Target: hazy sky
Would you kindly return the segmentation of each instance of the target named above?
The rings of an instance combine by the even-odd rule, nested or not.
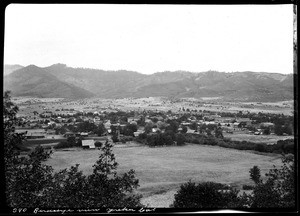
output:
[[[20,64],[24,66],[31,64],[44,67],[57,63],[64,63],[71,67],[81,67],[111,70],[125,69],[137,71],[146,74],[163,71],[185,70],[195,72],[214,70],[229,72],[238,71],[245,71],[293,73],[293,5],[172,5],[76,5],[46,4],[39,5],[11,4],[6,8],[5,27],[4,64]]]

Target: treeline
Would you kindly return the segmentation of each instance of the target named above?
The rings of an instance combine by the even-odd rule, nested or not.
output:
[[[185,144],[186,140],[185,141],[185,136],[181,133],[177,133],[176,135],[173,131],[169,130],[165,131],[167,132],[148,133],[150,134],[145,133],[139,134],[139,136],[135,138],[136,141],[140,143],[142,143],[149,146],[150,147],[169,146],[177,145],[180,146]]]
[[[222,147],[227,148],[231,148],[241,150],[252,150],[260,152],[272,153],[276,153],[280,154],[285,153],[285,154],[290,153],[294,154],[294,139],[279,140],[276,144],[270,145],[268,145],[264,143],[255,143],[247,141],[233,141],[227,138],[217,138],[213,136],[208,136],[204,134],[184,134],[186,143],[190,143],[204,145],[213,145]]]
[[[136,139],[139,143],[142,143],[151,147],[160,146],[185,145],[183,144],[188,143],[203,145],[209,145],[218,146],[226,148],[231,148],[241,150],[252,150],[260,152],[272,153],[283,154],[281,153],[287,154],[289,153],[294,154],[294,139],[279,140],[276,144],[270,145],[263,143],[256,143],[245,141],[233,141],[227,138],[222,138],[218,133],[214,133],[220,137],[216,137],[211,135],[200,134],[182,133],[175,134],[171,130],[163,133],[152,133],[148,134],[144,133],[139,135]]]
[[[87,132],[97,134],[99,137],[107,131],[104,125],[102,124],[97,125],[91,122],[87,121],[83,121],[76,125],[63,125],[63,126],[58,128],[54,126],[55,133],[56,135],[60,134],[64,134],[69,131],[76,133],[79,132]]]

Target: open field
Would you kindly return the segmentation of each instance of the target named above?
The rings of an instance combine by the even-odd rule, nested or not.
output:
[[[118,109],[126,111],[131,110],[137,110],[141,111],[146,110],[159,110],[164,111],[173,110],[171,111],[176,112],[183,108],[193,110],[202,110],[220,112],[227,112],[236,113],[240,111],[258,113],[258,112],[267,113],[274,113],[279,114],[292,115],[293,107],[293,101],[284,101],[273,103],[261,103],[255,102],[251,103],[233,102],[227,102],[217,99],[209,98],[209,100],[205,99],[195,99],[191,98],[174,101],[161,97],[150,97],[146,98],[130,98],[114,99],[92,98],[76,100],[56,98],[13,98],[13,102],[17,104],[20,108],[19,115],[27,115],[32,114],[33,111],[40,113],[46,110],[53,111],[64,108],[73,109],[80,111],[112,111]]]
[[[271,135],[261,135],[247,134],[246,132],[242,131],[238,132],[234,132],[233,134],[227,133],[224,132],[223,134],[225,138],[229,138],[234,141],[246,141],[256,143],[265,143],[269,145],[272,145],[277,143],[277,141],[282,140],[290,139],[294,139],[294,136],[288,136],[290,135],[285,136]]]
[[[280,155],[267,155],[257,154],[247,151],[242,151],[214,146],[194,145],[189,144],[181,147],[172,147],[150,148],[145,146],[135,145],[125,146],[127,145],[115,145],[113,149],[116,156],[116,160],[120,164],[118,169],[120,173],[128,171],[133,168],[136,172],[136,176],[140,181],[139,193],[143,194],[143,204],[153,207],[168,207],[173,201],[174,195],[179,188],[181,184],[190,180],[195,181],[211,181],[230,184],[239,188],[244,184],[251,184],[249,177],[249,169],[256,165],[261,168],[262,176],[275,164],[277,167],[281,165]],[[52,166],[57,172],[60,169],[66,168],[77,163],[80,164],[79,168],[86,174],[92,173],[92,166],[98,158],[99,152],[96,150],[83,150],[79,148],[72,149],[58,150],[54,152],[51,159],[45,163]]]

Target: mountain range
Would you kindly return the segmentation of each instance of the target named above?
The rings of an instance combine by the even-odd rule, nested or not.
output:
[[[180,98],[193,97],[191,98],[212,97],[217,97],[227,101],[274,101],[293,100],[294,91],[293,84],[296,75],[290,74],[271,73],[263,72],[234,72],[230,73],[213,71],[202,72],[172,71],[160,72],[149,75],[142,74],[137,72],[124,70],[112,71],[84,68],[75,68],[69,67],[64,64],[55,64],[48,67],[39,67],[32,65],[25,67],[18,65],[4,65],[4,90],[11,90],[13,96],[49,97],[72,98],[85,98],[89,97],[110,98],[137,97],[154,97],[159,96]]]

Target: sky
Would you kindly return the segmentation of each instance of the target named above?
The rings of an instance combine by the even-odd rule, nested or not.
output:
[[[43,68],[58,63],[63,63],[70,67],[79,67],[109,70],[131,70],[146,74],[165,71],[172,71],[181,70],[195,72],[214,70],[222,72],[251,71],[258,72],[273,72],[286,74],[293,73],[293,5],[287,5],[136,5],[82,4],[78,5],[48,4],[9,4],[5,12],[4,51],[4,64],[19,64],[25,66],[33,64]]]

